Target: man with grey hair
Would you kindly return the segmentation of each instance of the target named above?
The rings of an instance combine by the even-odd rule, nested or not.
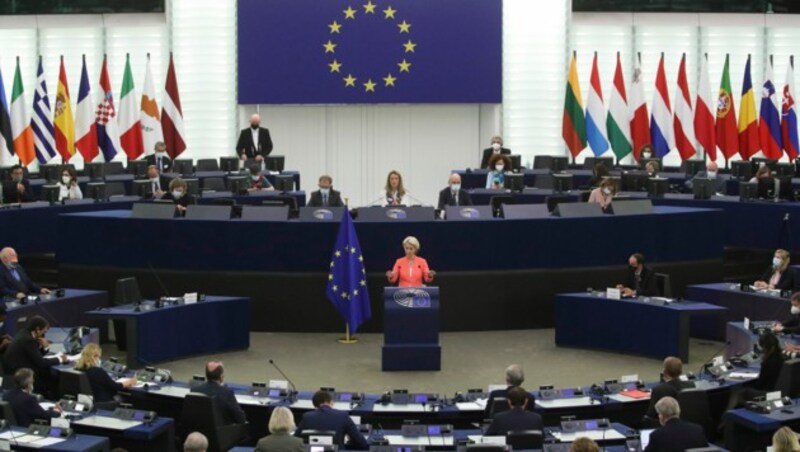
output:
[[[472,202],[469,193],[462,189],[460,174],[452,173],[448,181],[448,186],[439,192],[438,209],[443,209],[447,206],[471,206]]]
[[[511,155],[511,150],[507,148],[503,147],[503,139],[500,135],[496,135],[491,138],[490,147],[485,149],[484,148],[480,169],[487,169],[489,165],[489,162],[492,156],[498,154],[507,155]]]
[[[680,417],[680,407],[678,402],[674,397],[666,396],[656,403],[655,408],[662,426],[651,433],[649,444],[646,446],[645,452],[664,452],[706,447],[708,443],[702,427],[696,424],[682,421]]]
[[[488,397],[484,415],[486,419],[491,418],[498,412],[498,408],[504,411],[509,408],[506,401],[509,389],[521,386],[525,379],[523,368],[518,364],[510,364],[505,371],[505,380],[508,387],[504,389],[493,390]],[[525,408],[530,411],[534,411],[535,401],[534,395],[529,393],[528,402]],[[497,406],[493,407],[493,400],[497,400]]]
[[[5,247],[0,252],[0,283],[0,287],[3,297],[22,299],[26,297],[30,294],[40,294],[45,295],[50,294],[50,290],[42,287],[31,280],[18,261],[18,256],[15,250],[10,247]]]
[[[154,154],[146,156],[145,160],[149,166],[152,165],[158,170],[159,174],[170,173],[172,169],[172,161],[167,152],[166,144],[160,140],[154,146]]]
[[[187,437],[184,443],[183,448],[183,452],[205,452],[208,448],[208,440],[202,433],[198,432],[191,432]]]

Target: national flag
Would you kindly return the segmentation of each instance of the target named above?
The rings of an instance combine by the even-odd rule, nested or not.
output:
[[[797,112],[794,99],[794,85],[793,62],[793,57],[791,57],[789,66],[787,68],[786,81],[783,90],[782,115],[782,121],[781,125],[782,133],[782,141],[785,152],[791,161],[798,157],[800,146],[798,143],[798,123]]]
[[[737,123],[735,106],[732,95],[729,71],[729,55],[726,56],[717,103],[716,115],[717,119],[715,128],[716,136],[716,142],[726,161],[739,152],[739,147]]]
[[[142,131],[136,104],[136,100],[134,90],[134,82],[130,64],[129,53],[126,57],[126,62],[121,91],[120,96],[120,108],[118,122],[119,129],[121,132],[120,141],[121,145],[129,160],[134,160],[140,157],[144,152]]]
[[[86,59],[84,54],[83,60],[76,113],[76,147],[78,151],[83,156],[84,162],[88,163],[93,161],[99,153],[98,147],[94,108],[94,103],[91,95],[89,78],[86,63]]]
[[[95,114],[95,118],[97,133],[98,146],[102,150],[105,161],[111,161],[122,148],[120,143],[116,112],[113,100],[113,95],[107,69],[107,64],[106,57],[104,57],[99,83],[99,90],[101,94],[101,98],[98,104]]]
[[[765,157],[778,160],[783,154],[782,147],[781,126],[780,121],[781,115],[778,104],[778,98],[775,85],[771,57],[765,72],[765,78],[762,91],[759,120],[759,141]]]
[[[161,123],[168,155],[173,159],[177,157],[186,149],[186,145],[184,131],[183,117],[176,74],[172,55],[171,53],[166,82],[165,94],[162,111]]]
[[[144,84],[141,100],[140,111],[140,117],[143,139],[144,150],[145,154],[149,154],[153,152],[157,142],[163,142],[164,140],[161,124],[160,114],[156,100],[155,90],[150,65],[150,59],[148,54]]]
[[[573,157],[577,156],[586,146],[587,139],[582,97],[577,70],[576,54],[574,52],[570,63],[566,88],[564,111],[562,121],[562,136],[569,150]]]
[[[713,105],[709,80],[707,54],[702,58],[695,108],[694,124],[695,136],[710,160],[714,162],[717,158],[715,129],[715,115],[712,111]]]
[[[54,135],[56,148],[65,163],[75,154],[75,127],[65,67],[62,55],[61,60],[55,102],[54,121]]]
[[[33,115],[31,119],[31,125],[34,136],[34,143],[36,156],[39,162],[44,164],[51,160],[56,154],[54,131],[52,120],[52,111],[50,105],[43,68],[42,58],[40,55],[37,73],[37,87],[34,95],[33,110]]]
[[[651,125],[650,132],[651,138],[651,142],[655,150],[656,156],[662,158],[669,153],[674,146],[674,142],[672,124],[673,120],[664,66],[664,55],[662,52],[657,72],[654,96],[652,104]]]
[[[631,98],[629,104],[631,113],[630,126],[634,158],[639,161],[640,155],[640,151],[643,146],[651,143],[649,117],[646,102],[644,96],[644,90],[641,67],[641,55],[637,54],[635,61],[633,76],[630,92],[631,92]]]
[[[354,225],[350,216],[345,208],[339,228],[331,259],[326,290],[326,294],[349,327],[350,332],[355,332],[367,320],[372,316],[366,279],[365,265]]]
[[[628,108],[628,104],[619,52],[617,52],[617,60],[609,106],[609,110],[606,122],[607,135],[610,145],[618,160],[630,154],[632,150],[630,126],[630,112]]]
[[[691,100],[686,72],[686,56],[684,52],[680,62],[677,79],[677,89],[676,93],[673,123],[675,139],[675,145],[678,150],[682,160],[687,160],[696,154],[696,149],[694,143],[695,135]]]
[[[8,165],[12,156],[15,155],[12,129],[11,124],[11,119],[8,108],[9,106],[5,93],[4,84],[1,71],[0,74],[0,164]]]
[[[586,134],[588,143],[595,155],[600,156],[608,150],[609,146],[604,125],[606,121],[606,115],[598,67],[597,53],[595,51],[590,81],[590,88],[587,105],[585,122],[586,126]]]
[[[751,57],[748,55],[744,73],[742,95],[740,102],[740,113],[738,126],[739,146],[739,151],[742,159],[747,160],[759,151],[760,147],[759,142],[758,122],[752,85],[751,70]]]
[[[17,62],[11,100],[11,129],[14,134],[14,149],[22,165],[27,166],[33,161],[35,157],[33,133],[29,117],[26,110],[27,106],[24,94],[24,89],[20,70],[19,57],[17,57]]]

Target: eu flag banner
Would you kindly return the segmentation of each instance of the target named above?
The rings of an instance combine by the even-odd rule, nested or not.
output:
[[[238,84],[239,104],[433,103],[500,103],[502,98],[502,0],[238,0]]]
[[[371,309],[368,290],[366,282],[366,272],[363,258],[353,222],[346,208],[340,225],[330,263],[326,294],[342,317],[349,326],[349,331],[354,334],[360,325],[371,317]]]

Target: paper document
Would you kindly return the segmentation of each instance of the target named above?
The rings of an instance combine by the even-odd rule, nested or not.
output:
[[[137,421],[117,419],[117,418],[106,416],[100,416],[96,415],[94,416],[90,416],[73,422],[72,424],[79,425],[103,428],[114,430],[125,430],[142,425],[142,422]]]
[[[572,442],[581,437],[586,437],[595,441],[608,440],[618,440],[625,439],[625,436],[613,429],[605,429],[603,430],[591,430],[575,432],[571,433],[553,432],[553,436],[557,438],[562,442]]]
[[[542,400],[536,399],[535,404],[542,408],[568,408],[573,407],[588,406],[592,404],[591,398],[588,396],[581,396],[583,397],[562,398],[547,400]]]
[[[456,407],[461,411],[483,411],[485,407],[485,403],[481,404],[477,402],[462,402],[460,403],[456,403]]]
[[[453,436],[431,436],[409,437],[404,437],[400,435],[386,435],[385,438],[389,443],[391,445],[423,446],[445,446],[454,445]]]
[[[753,379],[758,378],[759,374],[758,372],[733,372],[728,375],[729,378],[736,379]]]
[[[407,404],[391,404],[384,405],[379,403],[374,405],[373,411],[378,412],[424,412],[430,410],[429,405],[423,408],[422,404],[415,403]]]

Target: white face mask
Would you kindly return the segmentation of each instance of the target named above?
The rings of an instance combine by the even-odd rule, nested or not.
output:
[[[328,188],[320,188],[320,193],[323,195],[329,195],[330,191],[330,189]]]
[[[258,181],[260,178],[260,176],[258,175],[251,175],[251,179],[254,181]]]
[[[707,175],[709,179],[716,179],[717,173],[717,171],[707,171]]]
[[[800,315],[800,307],[792,306],[791,309],[791,314],[796,315]]]
[[[501,146],[500,144],[495,142],[496,143],[492,143],[492,146],[491,146],[494,151],[499,151],[501,150]]]
[[[504,165],[496,165],[495,167],[496,171],[501,172],[504,170]]]
[[[69,176],[62,176],[62,183],[66,185],[70,183],[71,181],[71,177]]]
[[[647,158],[651,158],[652,154],[650,153],[652,152],[646,151],[644,152],[643,152],[641,157],[647,159]]]
[[[460,182],[459,184],[453,183],[455,184],[451,184],[451,190],[455,192],[457,192],[460,190],[461,186]]]
[[[603,188],[602,191],[605,195],[609,195],[611,194],[611,190],[608,188]]]
[[[172,191],[171,193],[173,198],[176,199],[178,199],[182,197],[183,195],[183,191]]]
[[[773,257],[773,259],[772,261],[773,267],[777,268],[781,266],[783,260],[777,257]]]

